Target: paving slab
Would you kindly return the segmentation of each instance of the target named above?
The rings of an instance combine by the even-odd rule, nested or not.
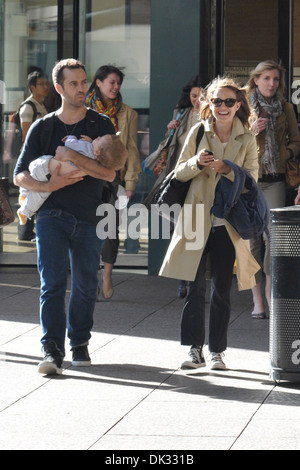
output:
[[[300,413],[300,384],[276,383],[269,378],[269,320],[255,321],[251,318],[251,292],[238,292],[235,282],[232,291],[232,311],[225,359],[227,370],[210,372],[207,368],[184,371],[179,368],[181,363],[190,349],[179,345],[180,320],[183,301],[177,298],[177,281],[126,270],[115,270],[113,276],[115,291],[112,300],[96,302],[93,332],[89,347],[93,365],[88,368],[76,368],[71,365],[71,353],[67,343],[63,376],[45,377],[37,374],[37,366],[41,358],[40,341],[41,333],[38,314],[39,278],[35,268],[0,268],[0,449],[55,450],[101,450],[111,456],[111,451],[124,450],[155,452],[161,450],[184,450],[194,452],[201,450],[299,449]]]

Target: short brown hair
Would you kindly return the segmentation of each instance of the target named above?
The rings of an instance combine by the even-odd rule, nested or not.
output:
[[[70,59],[63,59],[56,63],[53,69],[52,73],[52,77],[54,85],[57,83],[63,87],[64,78],[64,74],[63,72],[65,68],[71,69],[75,69],[82,68],[86,73],[85,67],[82,62],[76,59],[68,58]]]

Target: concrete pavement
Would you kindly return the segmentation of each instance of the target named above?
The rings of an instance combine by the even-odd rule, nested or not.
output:
[[[37,373],[37,365],[41,359],[40,344],[40,330],[38,314],[39,279],[35,268],[0,267],[0,449],[55,450],[101,450],[111,458],[114,451],[156,450],[172,451],[221,450],[300,449],[300,384],[284,382],[276,384],[269,377],[269,320],[252,320],[250,315],[252,304],[250,291],[238,293],[235,281],[232,296],[233,309],[229,331],[229,346],[225,356],[227,370],[210,372],[206,368],[190,371],[180,369],[180,364],[186,357],[189,348],[179,346],[179,326],[183,300],[177,300],[177,281],[147,275],[146,271],[134,272],[114,270],[115,293],[112,300],[96,303],[95,323],[89,349],[93,365],[89,368],[76,368],[71,365],[71,354],[68,347],[63,376],[43,377]]]

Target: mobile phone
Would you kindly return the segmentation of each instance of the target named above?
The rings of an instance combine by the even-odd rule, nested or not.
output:
[[[214,154],[211,150],[205,149],[203,150],[209,155],[213,155]]]

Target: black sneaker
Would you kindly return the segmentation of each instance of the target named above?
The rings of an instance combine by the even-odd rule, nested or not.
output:
[[[51,341],[44,345],[44,359],[38,366],[38,372],[44,375],[62,374],[62,365],[64,357],[63,353],[57,346],[55,342]]]
[[[91,360],[88,352],[88,348],[85,344],[85,346],[80,346],[74,347],[71,349],[72,353],[72,365],[75,366],[84,367],[91,366]]]
[[[192,346],[189,352],[190,359],[189,359],[182,363],[181,368],[182,369],[188,369],[204,367],[206,366],[205,359],[203,353],[202,347],[198,346]]]

